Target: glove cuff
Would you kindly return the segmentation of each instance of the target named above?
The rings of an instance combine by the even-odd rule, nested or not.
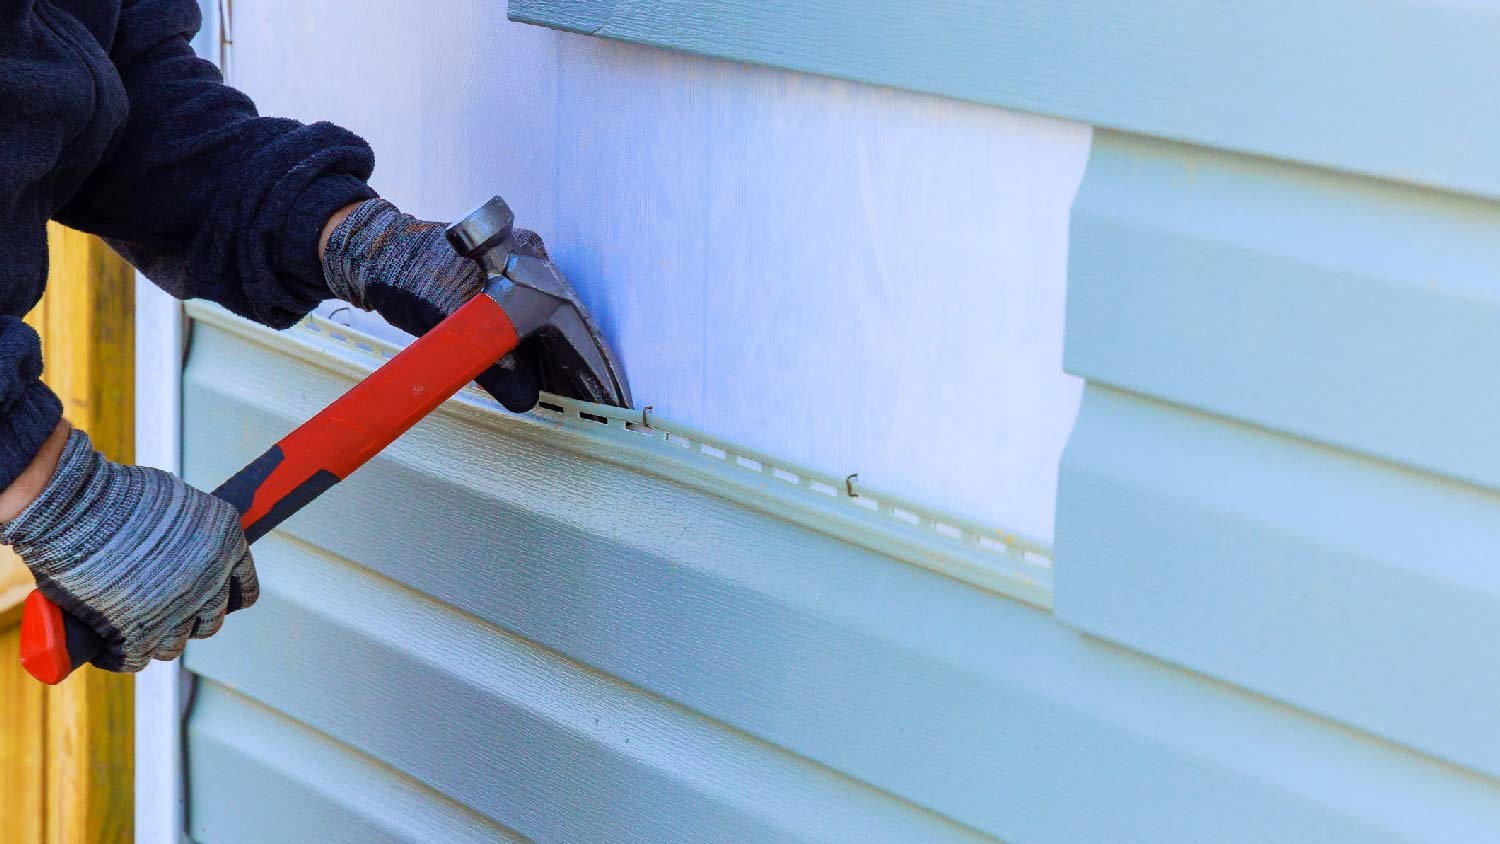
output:
[[[13,519],[0,525],[0,543],[13,546],[24,559],[30,547],[45,542],[52,530],[71,521],[71,513],[86,495],[88,486],[104,459],[94,448],[86,433],[74,427],[65,442],[52,478],[32,502]]]
[[[61,538],[73,526],[96,493],[94,486],[106,461],[93,446],[87,434],[74,428],[66,440],[53,476],[37,497],[16,517],[0,526],[0,543],[10,545],[31,571],[43,593],[65,611],[87,624],[108,642],[116,642],[120,638],[117,626],[60,582],[72,555],[52,546],[68,543]]]
[[[0,408],[0,490],[7,488],[19,477],[35,458],[41,447],[54,431],[62,417],[62,405],[56,395],[43,383],[23,368],[18,374],[23,378],[32,379],[30,384],[23,387],[13,401]],[[34,353],[30,350],[21,352],[23,357]],[[0,359],[4,359],[4,352],[0,352]]]
[[[399,210],[388,201],[378,197],[361,202],[331,233],[324,254],[322,264],[326,284],[335,297],[363,310],[371,310],[366,294],[368,274],[364,265],[366,256],[374,246],[384,240],[380,237],[400,215]]]
[[[410,300],[415,299],[423,310],[437,313],[439,319],[455,310],[483,288],[484,276],[477,264],[456,254],[445,238],[443,224],[425,221],[403,213],[387,200],[376,198],[360,204],[331,232],[324,258],[324,272],[329,288],[336,296],[364,310],[377,310],[396,326],[411,331],[404,323],[419,323],[424,320],[410,318]]]

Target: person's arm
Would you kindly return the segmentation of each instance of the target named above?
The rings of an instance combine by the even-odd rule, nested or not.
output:
[[[9,522],[21,514],[41,493],[53,477],[65,442],[71,430],[71,426],[63,420],[58,422],[52,432],[43,442],[32,459],[0,493],[0,523]]]
[[[39,345],[33,331],[18,320],[13,327],[0,325],[0,339],[8,327],[16,336],[8,361],[18,377],[12,378],[9,392],[15,395],[17,401],[4,401],[5,390],[0,389],[0,406],[27,405],[13,409],[20,412],[22,427],[35,430],[19,437],[14,429],[7,441],[14,446],[9,454],[0,456],[0,525],[15,519],[36,499],[52,480],[65,444],[72,429],[70,424],[60,417],[60,405],[50,391],[30,370],[40,370],[39,360],[28,366],[27,361],[39,356]],[[357,203],[345,206],[334,213],[322,227],[317,253],[321,262],[331,233],[358,207]],[[56,422],[29,459],[25,456],[32,451],[31,444],[54,418]],[[11,414],[0,413],[0,425]],[[0,350],[6,345],[0,340]]]
[[[330,123],[306,125],[290,120],[260,117],[249,98],[224,84],[215,66],[195,56],[188,42],[201,23],[194,0],[124,0],[111,54],[130,99],[130,116],[106,159],[56,216],[65,225],[101,235],[157,284],[179,298],[208,298],[263,324],[285,328],[330,295],[320,267],[319,242],[329,220],[338,211],[376,195],[365,182],[373,168],[373,153],[359,137]]]
[[[62,416],[62,406],[55,394],[40,381],[43,363],[40,339],[33,328],[17,317],[0,316],[0,490],[7,490],[27,472],[42,446],[58,425]],[[14,500],[19,493],[10,494],[10,500]],[[28,477],[36,477],[33,471]]]
[[[270,327],[287,327],[323,300],[334,296],[377,312],[390,323],[417,336],[424,333],[483,287],[484,277],[476,264],[455,255],[442,236],[442,225],[407,216],[377,197],[365,182],[373,167],[373,155],[362,139],[336,126],[260,117],[248,97],[225,85],[213,65],[194,56],[188,42],[201,22],[195,0],[124,0],[111,54],[130,98],[130,118],[108,157],[56,217],[64,224],[100,235],[157,284],[179,298],[208,298]],[[514,355],[477,379],[509,409],[523,412],[537,403],[536,353],[525,345]],[[538,250],[540,238],[523,233]]]

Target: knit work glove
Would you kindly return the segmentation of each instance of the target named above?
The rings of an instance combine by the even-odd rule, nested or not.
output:
[[[376,311],[392,325],[420,337],[482,290],[487,278],[478,263],[456,254],[445,238],[443,224],[419,220],[401,212],[388,201],[377,198],[363,202],[331,232],[322,262],[326,281],[334,296],[362,309]],[[538,343],[526,342],[475,380],[512,412],[526,412],[537,404],[539,384],[552,386]],[[536,233],[518,228],[513,234],[519,252],[546,259],[545,245]]]
[[[159,470],[113,463],[94,450],[86,434],[74,429],[67,440],[51,482],[21,514],[0,526],[0,542],[11,545],[31,570],[43,595],[99,632],[108,646],[92,663],[108,671],[139,672],[152,659],[171,660],[181,654],[189,638],[207,638],[219,629],[227,612],[254,604],[258,596],[258,582],[238,513],[231,505]]]

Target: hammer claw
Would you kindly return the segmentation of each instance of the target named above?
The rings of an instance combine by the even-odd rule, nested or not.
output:
[[[523,341],[541,353],[540,369],[544,386],[570,393],[570,397],[621,407],[631,407],[631,396],[621,365],[571,284],[544,252],[519,247],[513,226],[514,216],[501,198],[497,197],[449,228],[449,241],[459,253],[479,262],[490,276],[485,291],[507,312]]]

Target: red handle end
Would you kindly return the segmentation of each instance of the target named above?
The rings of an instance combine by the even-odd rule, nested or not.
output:
[[[453,314],[220,487],[215,493],[241,511],[247,538],[252,542],[364,463],[516,346],[519,339],[506,311],[486,293],[473,298]],[[61,610],[36,590],[26,598],[20,632],[20,660],[29,675],[52,686],[65,680],[75,668],[96,658],[107,646],[99,634],[83,622]]]
[[[20,660],[26,671],[37,680],[50,685],[56,685],[69,676],[74,667],[67,645],[66,629],[62,610],[34,589],[26,599],[20,629]]]

